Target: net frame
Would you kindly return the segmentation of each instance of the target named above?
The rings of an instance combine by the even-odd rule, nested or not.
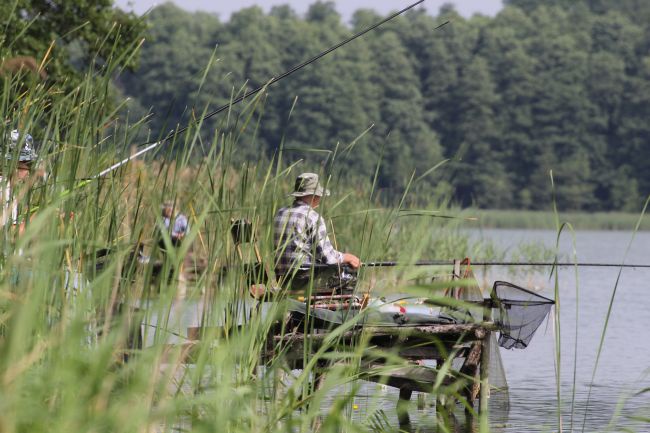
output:
[[[505,281],[495,281],[490,295],[492,304],[493,319],[499,330],[498,345],[507,349],[526,349],[540,325],[546,320],[555,301],[535,292]],[[500,289],[504,289],[506,293],[500,293]],[[525,299],[514,299],[518,296]]]

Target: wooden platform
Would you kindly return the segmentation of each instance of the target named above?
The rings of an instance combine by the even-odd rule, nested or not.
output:
[[[457,381],[457,388],[472,388],[472,395],[464,393],[473,401],[476,396],[475,390],[482,380],[478,373],[482,362],[487,362],[487,350],[483,350],[487,345],[490,332],[494,330],[494,324],[488,322],[480,324],[427,325],[402,327],[368,327],[343,333],[333,341],[328,341],[332,351],[342,347],[353,346],[362,341],[372,349],[363,359],[361,368],[365,373],[362,378],[386,384],[403,390],[425,392],[433,392],[437,381],[441,365],[456,358],[464,359],[462,367],[457,371],[449,368],[439,383],[448,386]],[[299,368],[305,352],[305,343],[309,344],[310,351],[314,353],[321,348],[324,342],[330,338],[329,334],[306,335],[301,332],[273,336],[273,345],[267,355],[272,356],[279,350],[283,350],[286,360],[295,362],[294,366]],[[386,368],[388,356],[381,356],[381,351],[390,352],[391,359],[398,355],[406,365],[395,368]],[[420,365],[424,361],[435,361],[437,368]]]
[[[414,326],[369,326],[344,332],[336,336],[329,331],[321,329],[307,335],[298,329],[281,335],[270,333],[261,362],[273,359],[280,353],[290,369],[302,369],[306,353],[313,355],[326,346],[325,353],[356,348],[360,343],[368,348],[359,365],[361,379],[380,383],[399,389],[402,401],[410,399],[412,392],[436,393],[444,389],[444,394],[461,396],[471,407],[480,394],[481,400],[479,409],[487,403],[488,364],[489,360],[489,338],[496,329],[492,322],[477,324],[438,324]],[[201,333],[208,332],[212,335],[220,335],[224,330],[218,329],[188,328],[187,335],[194,340],[190,345],[199,344]],[[319,363],[319,381],[323,379],[328,367],[325,356]],[[449,364],[456,359],[462,359],[462,366],[456,370]],[[403,360],[403,364],[395,365],[396,356]]]

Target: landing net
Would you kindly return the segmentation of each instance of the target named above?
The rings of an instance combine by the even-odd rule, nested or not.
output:
[[[509,349],[515,348],[522,349],[527,347],[538,328],[546,318],[555,302],[550,299],[528,290],[507,282],[497,281],[494,285],[492,294],[493,306],[493,318],[500,331],[498,342],[499,346]]]

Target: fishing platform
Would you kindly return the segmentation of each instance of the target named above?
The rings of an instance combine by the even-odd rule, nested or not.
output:
[[[304,291],[284,291],[280,299],[269,296],[253,301],[247,315],[264,314],[264,306],[282,302],[285,306],[284,315],[271,326],[261,355],[260,366],[279,358],[290,370],[301,369],[316,357],[315,386],[319,388],[332,363],[330,354],[354,353],[359,347],[364,348],[362,356],[355,361],[359,378],[399,389],[398,414],[401,423],[409,423],[404,403],[411,399],[413,392],[436,394],[436,410],[452,410],[457,402],[462,403],[469,414],[477,404],[478,414],[486,407],[490,393],[508,389],[498,347],[525,348],[549,312],[554,302],[533,292],[506,282],[496,281],[488,296],[484,296],[472,272],[469,260],[454,260],[451,274],[437,275],[431,283],[440,289],[430,297],[407,295],[387,297],[372,297],[367,294],[356,294],[356,286],[341,282],[336,290],[307,292],[312,296],[304,296]],[[187,339],[183,346],[183,361],[192,364],[192,354],[201,344],[202,336],[232,336],[247,326],[245,319],[237,326],[227,328],[206,326],[198,321],[184,329]],[[268,283],[262,262],[247,267],[253,271],[247,277],[251,287]],[[194,311],[194,317],[201,317],[200,311]],[[156,323],[146,324],[155,327]]]

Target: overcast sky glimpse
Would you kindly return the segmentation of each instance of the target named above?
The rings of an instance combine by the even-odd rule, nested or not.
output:
[[[315,0],[176,0],[172,2],[183,8],[192,11],[201,10],[216,13],[224,20],[228,19],[231,13],[240,9],[256,5],[261,7],[267,12],[272,5],[289,4],[299,13],[304,13]],[[427,0],[423,4],[429,12],[436,15],[441,5],[448,3],[454,4],[459,12],[465,16],[470,16],[475,13],[494,15],[502,8],[502,0]],[[353,12],[360,8],[368,8],[373,9],[380,13],[384,14],[390,11],[400,10],[416,0],[334,0],[338,10],[346,21],[351,17]],[[137,13],[143,13],[154,6],[166,2],[158,0],[116,0],[116,4],[120,7],[127,10],[133,10]]]

